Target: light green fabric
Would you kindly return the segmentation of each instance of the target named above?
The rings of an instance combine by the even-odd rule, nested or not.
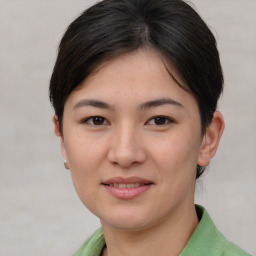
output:
[[[201,217],[199,224],[185,247],[179,256],[249,256],[249,254],[245,252],[238,247],[232,243],[226,240],[224,236],[217,230],[215,226],[207,212],[204,208],[200,206],[196,206],[198,214],[202,216]],[[100,256],[103,248],[105,247],[105,241],[101,227],[93,234],[73,256]]]
[[[105,240],[103,235],[102,228],[99,228],[83,245],[73,256],[100,256],[103,248],[104,248],[105,244]]]
[[[244,251],[234,244],[226,240],[224,236],[219,232],[214,224],[206,210],[202,206],[197,206],[197,212],[202,216],[198,225],[195,231],[194,231],[187,244],[179,256],[199,256],[203,255],[212,256],[249,256],[249,254]]]

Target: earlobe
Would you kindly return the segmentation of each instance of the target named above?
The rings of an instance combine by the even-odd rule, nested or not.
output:
[[[207,166],[209,163],[211,159],[215,154],[217,150],[219,143],[221,137],[224,129],[224,120],[222,114],[219,112],[215,112],[211,123],[207,128],[202,141],[201,148],[198,161],[198,165],[203,166]]]
[[[69,165],[65,159],[64,160],[64,166],[66,169],[70,169]]]

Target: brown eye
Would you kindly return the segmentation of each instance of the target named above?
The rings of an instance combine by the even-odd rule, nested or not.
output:
[[[100,117],[93,117],[92,120],[93,124],[96,125],[103,125],[105,120],[104,118]]]
[[[157,116],[153,118],[148,121],[148,124],[151,125],[155,125],[159,126],[169,124],[167,123],[172,123],[172,120],[170,118],[163,116]]]
[[[162,125],[166,124],[167,120],[167,119],[168,118],[164,117],[159,116],[159,117],[154,118],[155,124],[158,125]]]
[[[104,118],[100,116],[95,116],[91,117],[85,120],[84,123],[86,123],[90,125],[92,125],[99,126],[108,124],[107,120]]]

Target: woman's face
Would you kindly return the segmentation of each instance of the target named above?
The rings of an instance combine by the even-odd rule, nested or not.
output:
[[[96,74],[85,80],[77,90],[73,91],[65,103],[63,123],[62,152],[70,168],[74,185],[81,200],[87,208],[100,218],[103,225],[124,229],[145,229],[172,218],[176,212],[188,209],[193,203],[196,169],[197,164],[200,160],[204,140],[201,133],[201,126],[198,105],[194,97],[176,84],[169,75],[159,55],[154,52],[141,50],[119,56],[105,64]]]

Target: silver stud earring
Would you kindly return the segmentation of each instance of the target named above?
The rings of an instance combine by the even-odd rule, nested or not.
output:
[[[64,158],[64,166],[66,169],[70,169],[68,164],[66,160]]]

